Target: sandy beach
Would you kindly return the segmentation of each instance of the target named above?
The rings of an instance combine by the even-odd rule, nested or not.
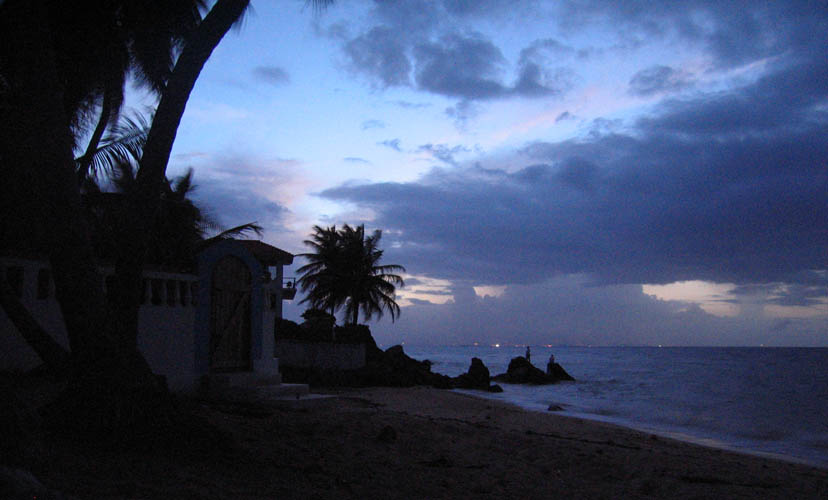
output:
[[[186,401],[196,418],[208,421],[216,431],[216,443],[202,441],[172,450],[125,453],[101,449],[79,452],[76,446],[58,441],[50,443],[30,470],[49,488],[77,498],[606,498],[828,498],[828,470],[698,446],[606,424],[570,418],[551,413],[529,412],[506,404],[449,391],[418,387],[408,389],[384,388],[326,391],[331,396],[253,405],[216,402]]]

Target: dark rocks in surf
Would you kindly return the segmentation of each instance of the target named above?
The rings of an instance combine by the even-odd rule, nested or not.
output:
[[[479,358],[473,357],[467,373],[461,375],[452,379],[452,385],[456,388],[482,390],[494,393],[503,392],[503,390],[499,385],[490,385],[490,371]]]
[[[574,381],[575,379],[569,374],[565,370],[560,364],[556,363],[549,363],[547,366],[547,376],[554,378],[557,381]]]
[[[488,390],[490,381],[490,373],[488,369],[479,358],[473,356],[468,372],[452,379],[453,386],[457,388],[468,389]]]
[[[511,359],[506,373],[495,376],[491,379],[498,382],[517,384],[528,384],[539,385],[552,384],[561,381],[574,381],[574,378],[569,375],[559,364],[555,363],[550,364],[550,373],[547,373],[531,364],[525,357],[519,356]]]

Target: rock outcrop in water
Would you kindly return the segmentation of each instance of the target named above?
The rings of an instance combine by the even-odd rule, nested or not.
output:
[[[488,369],[479,358],[473,357],[467,373],[461,375],[452,379],[453,388],[482,390],[492,392],[502,392],[502,387],[495,385],[490,385],[490,373]]]
[[[327,369],[290,366],[287,362],[280,365],[283,381],[290,383],[307,383],[313,386],[329,386],[362,387],[375,386],[408,387],[420,385],[442,388],[456,388],[482,390],[492,392],[502,392],[502,388],[491,381],[519,384],[549,384],[564,380],[575,380],[555,362],[549,375],[534,366],[522,356],[511,360],[507,373],[491,378],[489,370],[479,358],[472,358],[468,372],[453,378],[431,371],[431,362],[419,361],[408,356],[398,344],[383,351],[377,346],[367,326],[363,325],[333,326],[333,317],[311,317],[301,326],[289,321],[282,321],[277,331],[280,338],[285,338],[306,342],[328,342],[357,343],[365,345],[365,366],[355,369]]]
[[[529,384],[538,385],[551,384],[563,381],[574,381],[574,378],[569,375],[558,363],[551,363],[549,374],[531,364],[526,358],[519,356],[510,361],[508,368],[506,373],[495,376],[491,379],[499,382],[515,384]]]

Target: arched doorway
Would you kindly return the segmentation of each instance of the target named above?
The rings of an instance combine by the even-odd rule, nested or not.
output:
[[[252,284],[251,273],[247,265],[238,257],[226,256],[217,262],[213,272],[211,290],[210,340],[209,363],[210,371],[216,372],[243,371],[251,369],[251,292]]]

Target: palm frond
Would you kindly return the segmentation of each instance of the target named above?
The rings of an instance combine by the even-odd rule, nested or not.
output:
[[[104,137],[92,157],[89,167],[88,175],[92,176],[111,175],[116,169],[116,165],[123,164],[135,165],[139,162],[150,127],[151,119],[137,113],[132,116],[122,117],[121,121],[110,130],[108,134]]]
[[[244,237],[248,236],[251,232],[260,237],[262,236],[263,228],[255,222],[250,222],[225,230],[218,234],[204,240],[201,246],[204,247],[221,240],[228,239],[240,236]]]

